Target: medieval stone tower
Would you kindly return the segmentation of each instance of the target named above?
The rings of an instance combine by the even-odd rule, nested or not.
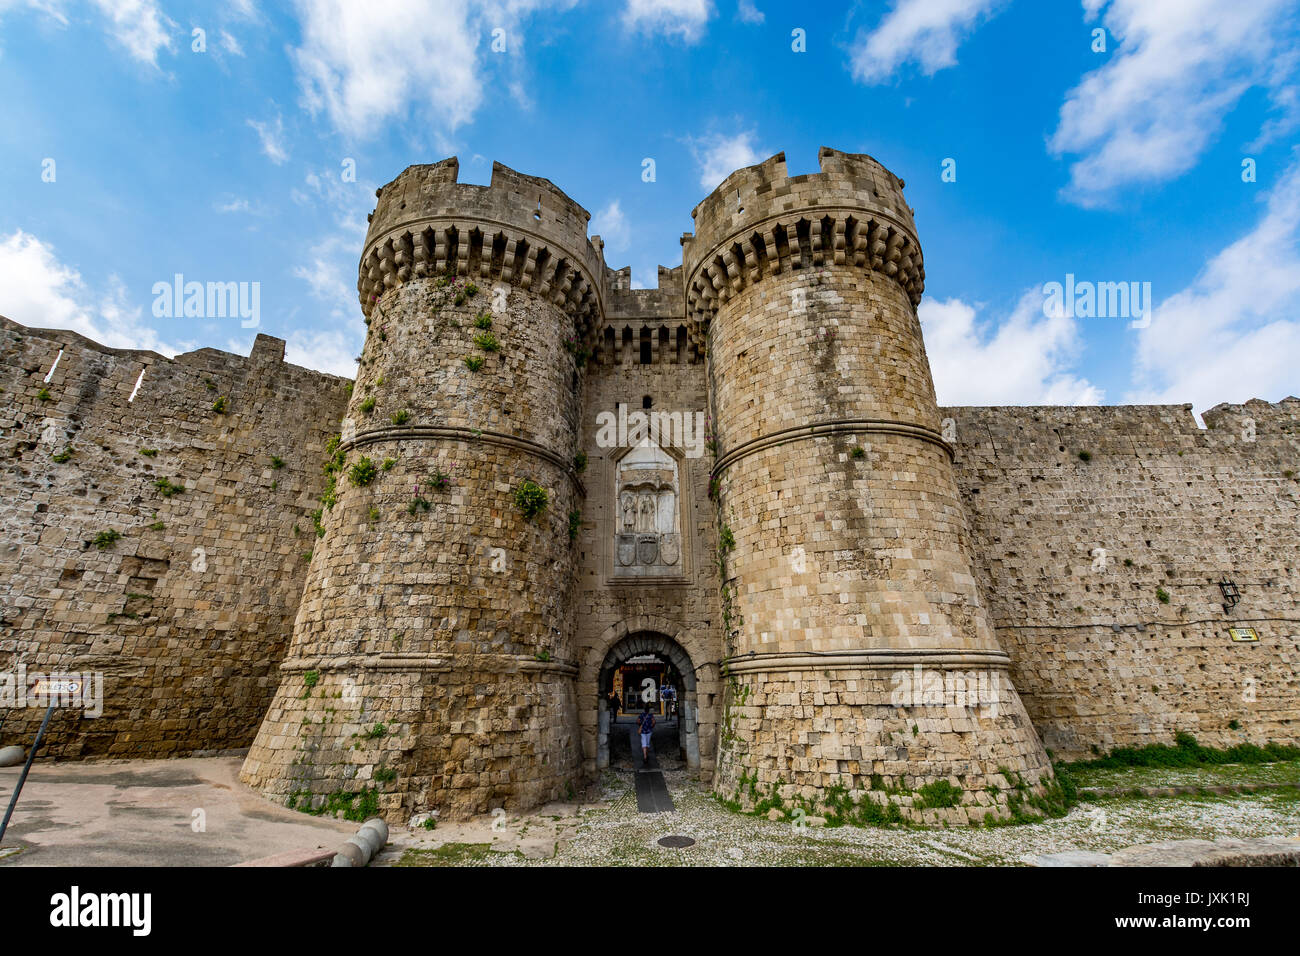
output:
[[[243,778],[267,793],[311,799],[393,775],[400,785],[384,797],[384,810],[442,807],[450,815],[482,813],[495,806],[524,807],[564,794],[577,781],[578,761],[571,593],[575,573],[568,516],[581,507],[582,487],[575,465],[582,359],[601,317],[602,254],[585,236],[589,214],[549,183],[495,165],[490,188],[458,184],[456,159],[413,167],[378,192],[357,285],[370,330],[342,432],[333,502],[323,514],[324,541],[312,562],[280,688],[248,757]],[[514,505],[514,493],[530,482],[547,492],[546,508],[531,517]]]
[[[248,357],[205,348],[174,357],[102,346],[72,332],[0,322],[0,689],[4,744],[32,738],[43,712],[12,701],[16,672],[82,674],[102,688],[102,714],[55,720],[44,753],[54,757],[154,757],[246,751],[243,780],[297,809],[455,818],[564,798],[628,755],[630,723],[610,720],[609,699],[634,708],[647,667],[679,689],[678,759],[724,798],[751,805],[774,795],[874,820],[904,817],[936,824],[1006,816],[1056,789],[1044,746],[1067,761],[1189,733],[1208,746],[1296,742],[1300,733],[1300,399],[1217,406],[1198,427],[1189,406],[937,408],[917,312],[924,281],[920,244],[900,180],[871,158],[822,148],[818,173],[788,176],[783,154],[732,174],[696,208],[680,266],[660,267],[657,289],[632,289],[630,270],[608,268],[586,211],[548,182],[495,164],[488,187],[457,183],[457,160],[411,167],[377,193],[357,286],[368,329],[356,382],[287,364],[284,341],[259,335]]]
[[[705,341],[718,448],[713,477],[719,515],[723,613],[729,687],[716,790],[766,793],[784,785],[809,797],[837,786],[856,799],[876,787],[915,789],[941,781],[961,791],[968,804],[1008,785],[999,768],[1009,769],[1031,788],[1050,775],[1049,763],[1009,679],[1009,658],[997,643],[977,587],[967,525],[936,401],[916,312],[925,279],[921,253],[902,181],[869,157],[822,149],[820,173],[788,178],[783,154],[732,174],[694,210],[696,234],[683,239],[687,313],[695,338]]]

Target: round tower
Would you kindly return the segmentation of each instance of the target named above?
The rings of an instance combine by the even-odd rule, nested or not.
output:
[[[708,356],[716,460],[712,480],[718,515],[728,680],[715,790],[749,802],[770,795],[809,800],[820,809],[870,820],[905,818],[930,821],[981,818],[992,803],[1002,815],[1056,792],[1049,762],[1008,677],[1008,658],[998,645],[976,586],[964,515],[917,319],[924,278],[921,250],[900,180],[870,157],[822,148],[817,174],[788,177],[783,154],[732,174],[694,210],[696,234],[683,238],[687,312],[693,335]]]
[[[589,214],[546,180],[522,175],[495,163],[489,187],[458,184],[456,158],[411,168],[378,191],[360,267],[358,290],[369,331],[341,436],[324,464],[332,482],[323,500],[317,540],[281,684],[243,768],[244,781],[297,807],[377,809],[396,823],[435,809],[444,819],[533,805],[570,793],[581,771],[574,689],[571,526],[582,506],[583,488],[574,466],[583,360],[603,316],[601,250],[586,237]]]

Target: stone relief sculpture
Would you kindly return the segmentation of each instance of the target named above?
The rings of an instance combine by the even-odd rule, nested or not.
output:
[[[621,576],[648,576],[680,573],[680,526],[678,508],[680,497],[680,476],[677,462],[660,447],[646,440],[623,457],[616,466],[615,501],[621,518],[617,531],[615,573]]]

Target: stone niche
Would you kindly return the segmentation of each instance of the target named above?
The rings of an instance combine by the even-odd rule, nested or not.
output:
[[[646,438],[617,461],[614,486],[616,524],[614,558],[614,576],[621,578],[675,576],[683,574],[682,541],[680,526],[681,479],[678,462],[658,445]]]

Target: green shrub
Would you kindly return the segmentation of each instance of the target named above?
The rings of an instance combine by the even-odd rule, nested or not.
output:
[[[484,330],[489,330],[492,326],[492,320],[490,315],[486,310],[480,312],[475,318],[473,323],[476,328]]]
[[[71,448],[67,447],[61,452],[52,454],[51,457],[54,462],[59,463],[65,463],[71,458],[73,453]]]
[[[397,460],[392,458],[386,458],[381,466],[384,471],[390,471],[397,464]]]
[[[482,369],[485,363],[485,359],[481,356],[466,356],[463,360],[467,368],[472,372],[476,372]]]
[[[121,534],[113,528],[100,532],[96,535],[93,542],[99,550],[105,550],[110,548],[121,538]]]
[[[283,459],[279,456],[271,456],[271,467],[276,470],[282,469],[285,463]]]
[[[569,524],[569,538],[571,542],[576,539],[579,533],[581,526],[581,511],[576,509],[570,511],[568,516]]]
[[[474,337],[474,344],[479,348],[486,352],[490,353],[499,351],[500,347],[500,342],[492,332],[487,331],[477,333]]]
[[[404,409],[394,413],[390,417],[393,425],[398,426],[406,424],[410,419],[410,413]]]
[[[161,477],[155,481],[155,487],[164,498],[169,498],[175,495],[184,493],[185,489],[183,483],[179,484],[174,484],[165,477]],[[177,479],[179,483],[183,479]]]
[[[581,451],[574,456],[574,464],[575,470],[579,473],[585,472],[588,462],[588,457],[586,453]]]
[[[1085,450],[1078,451],[1078,456],[1080,460],[1086,462],[1091,460],[1092,456],[1090,452]]]
[[[355,487],[363,487],[373,482],[378,473],[378,469],[370,458],[364,456],[351,466],[349,473],[349,481]]]
[[[224,414],[227,409],[227,401],[225,396],[221,396],[212,404],[213,411],[218,414]]]
[[[364,414],[368,414],[372,412],[376,404],[376,399],[372,397],[368,397],[359,404],[359,410]]]
[[[1156,592],[1156,597],[1162,604],[1166,604],[1170,603],[1170,594],[1162,588],[1157,587]]]
[[[152,458],[157,456],[160,450],[156,449],[151,449],[143,448],[138,452],[143,456]]]
[[[38,400],[47,401],[51,400],[51,394],[47,388],[43,387],[37,393]]]
[[[541,513],[547,506],[549,498],[547,491],[539,485],[530,479],[525,479],[514,491],[514,502],[526,519],[530,519]]]
[[[860,446],[856,446],[851,450],[850,454],[853,459],[861,459],[865,457],[865,449]]]

